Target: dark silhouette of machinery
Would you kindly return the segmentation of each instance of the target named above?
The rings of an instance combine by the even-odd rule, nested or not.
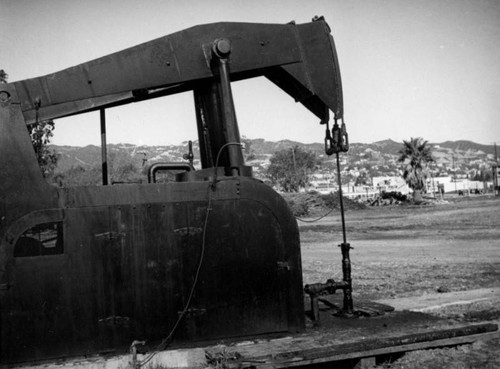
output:
[[[304,299],[298,226],[286,203],[274,190],[252,177],[252,169],[244,163],[231,91],[231,82],[264,75],[327,124],[330,110],[335,118],[334,137],[327,138],[327,149],[330,154],[346,148],[335,149],[337,137],[345,133],[335,122],[342,117],[342,89],[336,53],[329,27],[321,17],[312,22],[298,25],[220,23],[197,26],[46,76],[0,85],[0,292],[1,320],[0,363],[9,363],[66,356],[126,351],[133,340],[146,340],[150,348],[167,338],[174,345],[192,344],[197,341],[302,331],[304,327]],[[107,185],[107,166],[103,165],[103,185],[57,188],[46,183],[41,175],[26,126],[43,120],[100,110],[104,133],[106,108],[178,93],[193,90],[196,112],[201,168],[193,171],[191,155],[185,163],[168,163],[151,167],[149,184]],[[174,182],[154,183],[157,170],[181,170]],[[350,281],[327,288],[350,288]]]

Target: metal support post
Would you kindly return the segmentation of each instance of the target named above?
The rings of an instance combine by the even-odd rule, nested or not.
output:
[[[342,226],[343,239],[343,243],[339,245],[341,248],[342,255],[342,259],[343,281],[347,286],[344,290],[344,304],[343,308],[345,314],[353,314],[352,284],[351,273],[351,267],[349,251],[351,247],[349,243],[347,243],[346,236],[345,217],[344,212],[343,199],[341,178],[340,169],[340,163],[339,154],[337,151],[336,156],[337,171],[339,190],[339,199],[341,216]]]
[[[214,41],[213,50],[214,59],[217,63],[220,81],[220,85],[222,108],[222,113],[223,123],[226,133],[227,142],[241,143],[241,140],[237,123],[229,76],[230,75],[228,62],[231,49],[230,41],[226,39],[219,39]],[[241,147],[237,145],[231,145],[227,148],[229,155],[229,160],[230,170],[232,175],[239,175],[239,169],[243,163],[243,157]]]
[[[102,181],[103,185],[108,185],[108,173],[107,152],[106,129],[106,120],[105,109],[100,109],[100,118],[101,140],[101,146],[102,168]]]

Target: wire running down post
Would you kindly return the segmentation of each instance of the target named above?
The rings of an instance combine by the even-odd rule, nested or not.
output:
[[[343,282],[336,283],[332,280],[328,280],[326,284],[305,285],[305,292],[310,295],[313,318],[315,320],[319,319],[317,303],[317,298],[318,294],[327,293],[334,293],[338,289],[344,290],[343,309],[343,313],[347,315],[353,315],[352,283],[350,255],[351,246],[347,241],[346,230],[341,177],[340,168],[340,161],[339,152],[347,152],[349,148],[348,135],[346,130],[346,126],[343,120],[340,127],[336,119],[331,131],[327,120],[321,123],[326,123],[325,146],[325,153],[328,155],[336,154],[337,177],[342,229],[342,242],[339,246],[342,253],[342,262]]]

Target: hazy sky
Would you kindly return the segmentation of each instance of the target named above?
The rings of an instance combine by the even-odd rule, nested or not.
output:
[[[420,136],[432,142],[464,139],[486,144],[500,141],[500,0],[240,0],[171,1],[167,0],[0,0],[0,68],[8,72],[10,82],[47,74],[199,24],[226,21],[274,23],[308,22],[316,15],[323,15],[332,29],[339,57],[344,89],[345,118],[351,142],[372,142],[388,138],[398,141]],[[251,138],[264,138],[270,140],[288,139],[306,142],[323,142],[324,130],[315,116],[263,77],[232,84],[241,135]],[[194,105],[191,92],[108,110],[108,143],[127,142],[137,144],[179,143],[185,140],[196,139]],[[54,143],[74,145],[100,144],[98,112],[82,116],[57,120]]]

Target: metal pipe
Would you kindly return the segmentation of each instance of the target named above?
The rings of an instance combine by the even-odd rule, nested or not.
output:
[[[106,129],[106,122],[105,109],[100,109],[100,120],[101,138],[101,142],[102,176],[102,181],[103,185],[108,185],[108,175],[107,152]]]
[[[350,284],[346,283],[345,281],[341,282],[336,282],[332,279],[328,279],[326,283],[317,283],[305,285],[304,292],[309,295],[311,304],[311,310],[312,318],[314,322],[319,323],[320,316],[319,315],[319,296],[326,294],[335,294],[336,290],[341,289],[345,291],[351,288]]]
[[[342,262],[343,280],[347,286],[347,287],[343,289],[344,293],[343,305],[344,313],[349,314],[353,314],[352,284],[351,271],[351,265],[349,251],[351,247],[349,243],[347,243],[346,234],[345,219],[343,201],[342,187],[340,169],[340,165],[339,154],[337,151],[336,156],[337,171],[339,190],[339,199],[341,215],[343,242],[340,246],[342,254]]]
[[[353,314],[352,284],[351,271],[351,265],[349,251],[351,247],[349,243],[343,243],[340,245],[342,253],[342,262],[343,280],[346,285],[343,289],[344,293],[343,306],[344,313],[349,314]]]
[[[213,48],[213,53],[217,60],[220,82],[222,105],[222,110],[223,122],[226,133],[227,142],[231,142],[240,143],[241,141],[237,123],[229,76],[230,75],[228,62],[228,58],[231,51],[231,46],[229,40],[225,39],[219,39],[214,41]],[[239,175],[239,167],[243,165],[243,157],[240,145],[230,145],[228,149],[230,169],[232,175]]]
[[[336,155],[337,175],[338,179],[339,193],[339,199],[341,218],[342,231],[343,239],[343,243],[347,243],[346,236],[345,218],[344,213],[343,198],[342,187],[340,169],[340,163],[339,154],[337,151]]]
[[[179,163],[174,162],[168,163],[163,163],[159,162],[161,163],[155,163],[150,166],[147,173],[148,177],[148,183],[156,183],[156,172],[160,170],[178,170],[191,171],[195,169],[188,163],[179,162]]]

